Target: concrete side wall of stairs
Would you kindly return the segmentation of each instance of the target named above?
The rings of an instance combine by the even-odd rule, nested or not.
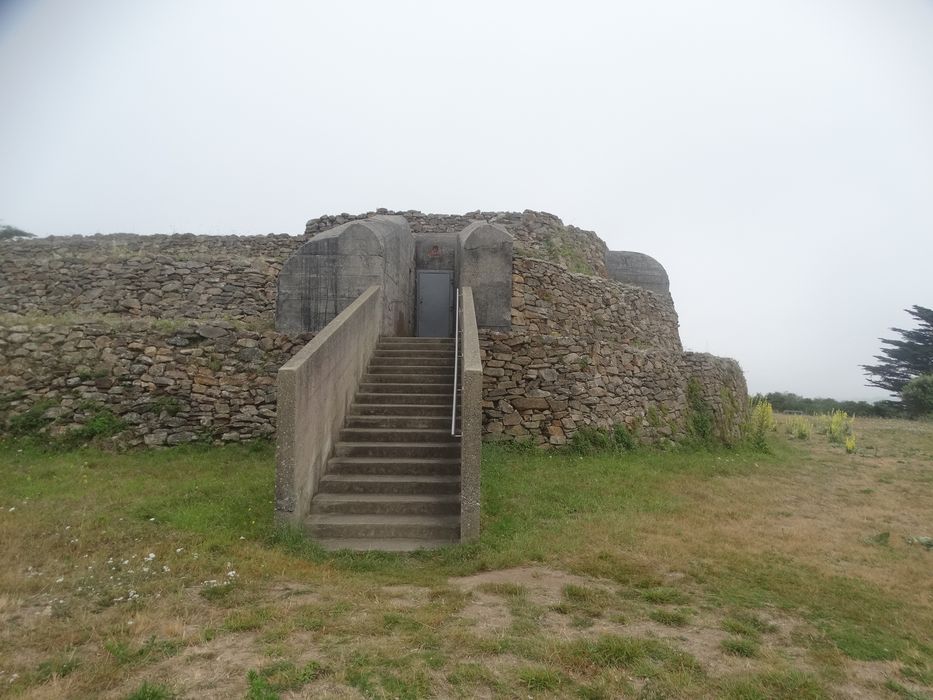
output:
[[[345,421],[347,410],[357,393],[361,378],[372,355],[381,331],[383,315],[382,292],[380,286],[372,286],[329,323],[323,330],[279,370],[277,378],[277,437],[275,494],[277,522],[300,526],[308,514],[312,496],[316,493]]]
[[[454,339],[383,337],[379,341],[348,413],[343,429],[303,524],[307,532],[327,549],[403,551],[441,546],[460,541],[461,519],[461,443],[451,433],[454,368]]]

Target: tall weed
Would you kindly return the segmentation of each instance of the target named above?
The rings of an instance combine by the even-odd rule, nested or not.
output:
[[[812,425],[808,417],[801,416],[795,416],[786,424],[786,430],[787,434],[799,440],[806,440],[810,438],[812,430]]]
[[[830,442],[838,444],[844,444],[847,437],[854,435],[854,418],[850,416],[844,411],[837,410],[828,416],[828,421],[827,434]]]
[[[773,414],[773,409],[770,403],[765,400],[757,400],[753,405],[750,412],[749,421],[746,432],[751,445],[757,450],[768,451],[767,438],[768,434],[776,430],[776,423]]]

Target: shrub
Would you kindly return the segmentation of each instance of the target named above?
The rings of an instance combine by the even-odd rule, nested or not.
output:
[[[47,410],[55,405],[53,401],[45,399],[37,402],[23,413],[12,417],[9,422],[9,433],[15,437],[24,437],[37,435],[48,425],[53,422],[54,419],[44,416]]]
[[[90,442],[96,439],[110,437],[123,431],[126,427],[125,423],[108,410],[104,409],[96,413],[84,426],[75,429],[63,436],[62,441],[66,447],[75,447]]]
[[[617,448],[628,451],[634,450],[637,446],[637,441],[624,424],[615,424],[612,430],[612,438],[613,442]]]
[[[615,424],[611,430],[591,427],[583,427],[577,430],[571,438],[568,444],[570,450],[581,455],[592,455],[604,452],[619,452],[635,450],[637,443],[636,439],[623,424]]]
[[[576,431],[569,442],[569,446],[572,451],[582,455],[587,455],[594,454],[601,451],[606,451],[611,447],[611,442],[607,432],[597,428],[583,427]]]
[[[793,437],[800,440],[806,440],[810,438],[812,427],[809,419],[802,416],[794,416],[788,423],[786,429],[787,433]]]
[[[844,444],[847,437],[853,434],[853,421],[855,420],[844,411],[837,410],[828,416],[827,433],[830,442],[838,444]]]
[[[850,435],[845,438],[845,448],[847,453],[851,454],[856,451],[856,441],[854,435]]]
[[[918,417],[929,414],[933,414],[933,374],[922,374],[910,380],[903,388],[901,392],[901,400],[909,416]]]
[[[771,404],[765,400],[759,400],[754,403],[750,412],[747,434],[752,446],[756,449],[764,451],[768,450],[767,439],[768,433],[776,430],[776,425]]]

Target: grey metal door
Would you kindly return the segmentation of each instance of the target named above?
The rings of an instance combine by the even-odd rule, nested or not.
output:
[[[416,318],[417,328],[417,335],[421,337],[450,337],[452,333],[452,272],[444,270],[437,271],[431,270],[417,270],[417,314]]]

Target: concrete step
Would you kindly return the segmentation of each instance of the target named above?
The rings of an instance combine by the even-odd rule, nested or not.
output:
[[[377,442],[338,442],[335,447],[335,457],[378,457],[402,459],[407,458],[423,458],[452,459],[460,456],[460,441],[440,442],[432,442],[393,443]]]
[[[358,428],[350,427],[341,429],[339,438],[341,442],[358,443],[372,442],[396,444],[405,443],[443,443],[457,440],[450,434],[449,426],[445,429],[424,429],[414,428],[410,429],[388,428]]]
[[[370,494],[348,493],[320,493],[312,500],[311,515],[322,514],[341,514],[423,515],[460,515],[460,497],[456,494],[435,495],[431,494]]]
[[[411,403],[403,404],[381,403],[358,403],[354,402],[348,410],[348,416],[383,416],[400,417],[404,416],[423,417],[434,417],[449,416],[451,412],[451,406],[449,402],[437,403]]]
[[[389,376],[396,375],[427,375],[425,374],[446,376],[452,378],[454,371],[453,362],[448,365],[419,365],[415,364],[397,365],[378,365],[370,364],[366,372],[371,375]]]
[[[446,359],[453,360],[453,350],[430,350],[408,349],[383,349],[377,348],[374,352],[372,360],[382,361],[384,359],[407,358],[417,361],[424,359]]]
[[[459,538],[460,522],[459,516],[414,516],[321,514],[308,516],[304,524],[312,536],[323,539],[342,538],[394,538],[439,540]]]
[[[438,355],[445,355],[452,358],[454,353],[454,347],[452,344],[448,346],[442,345],[427,345],[405,344],[394,344],[392,345],[377,345],[375,349],[376,353],[434,353]]]
[[[457,544],[460,536],[456,538],[448,539],[433,539],[385,538],[381,539],[371,538],[317,538],[316,542],[324,549],[330,551],[348,550],[357,551],[411,552],[424,549],[429,550]]]
[[[436,406],[447,404],[449,408],[452,401],[452,394],[420,392],[416,393],[409,392],[393,393],[386,391],[378,392],[359,392],[355,398],[357,404],[424,404]]]
[[[374,373],[371,370],[363,376],[361,382],[363,384],[377,383],[432,384],[441,384],[452,388],[453,382],[453,371],[440,373],[428,370],[409,374],[393,373]]]
[[[354,457],[334,457],[329,460],[327,468],[327,474],[396,475],[445,476],[458,477],[460,473],[460,458],[443,459],[411,458],[404,459],[372,457],[368,458]]]
[[[454,341],[453,337],[380,337],[377,346],[382,347],[412,346],[421,347],[441,346],[444,347],[453,347]]]
[[[390,494],[436,494],[459,494],[460,484],[460,475],[380,474],[330,473],[322,477],[319,483],[319,493]]]
[[[391,393],[400,394],[405,393],[428,394],[445,394],[450,395],[453,389],[452,384],[438,384],[419,382],[361,382],[359,386],[359,393]]]
[[[405,415],[396,416],[376,415],[360,416],[348,415],[345,424],[346,428],[381,429],[406,430],[445,430],[450,433],[451,418],[449,415],[429,416]]]
[[[452,368],[454,363],[453,352],[444,357],[428,357],[412,358],[409,356],[396,356],[377,358],[372,359],[370,363],[370,367],[414,366],[425,367],[431,366]]]

